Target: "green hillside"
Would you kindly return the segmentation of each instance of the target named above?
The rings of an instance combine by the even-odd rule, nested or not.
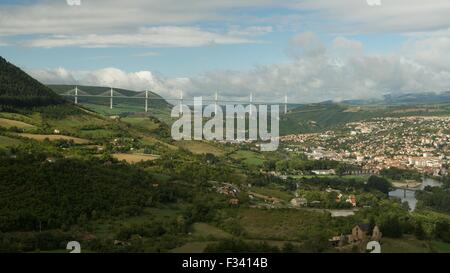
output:
[[[109,98],[105,97],[79,97],[78,100],[79,104],[102,115],[128,115],[136,113],[143,113],[145,104],[144,99],[138,99],[132,98],[143,91],[135,91],[126,89],[114,88],[114,91],[119,93],[126,97],[131,97],[129,98],[114,98],[114,105],[113,109],[110,109],[109,103]],[[148,94],[149,98],[148,103],[148,115],[152,116],[168,124],[171,124],[170,113],[171,105],[159,95],[150,91]],[[87,94],[97,96],[110,91],[110,87],[91,86],[79,85],[78,88]],[[48,85],[48,87],[58,94],[63,94],[76,87],[72,85]],[[64,98],[70,102],[73,102],[73,97],[65,96]]]
[[[316,104],[306,105],[290,110],[287,115],[280,116],[280,134],[283,135],[301,133],[314,133],[335,128],[346,123],[360,121],[378,117],[391,117],[418,116],[444,116],[450,114],[450,104],[418,105],[369,105],[359,106],[340,104],[324,103],[322,104]]]
[[[6,107],[17,107],[22,108],[63,104],[64,100],[50,89],[31,77],[19,68],[8,62],[4,58],[0,57],[0,109]]]

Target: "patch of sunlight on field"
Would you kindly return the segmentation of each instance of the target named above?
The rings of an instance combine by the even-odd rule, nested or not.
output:
[[[264,195],[268,197],[274,197],[285,201],[288,202],[293,198],[295,197],[294,195],[281,189],[279,189],[271,187],[252,187],[252,191],[259,194]]]
[[[144,161],[149,161],[154,160],[159,158],[160,157],[155,155],[139,154],[130,154],[121,153],[117,154],[113,154],[112,156],[117,159],[121,161],[125,161],[128,163],[132,164]]]
[[[16,127],[20,129],[35,129],[36,127],[36,126],[20,121],[10,119],[0,118],[0,127],[10,128],[12,127]]]
[[[91,143],[89,140],[80,138],[62,135],[44,135],[36,134],[20,133],[19,136],[32,139],[39,141],[43,141],[47,139],[51,141],[62,140],[72,141],[76,144],[87,144]]]
[[[86,126],[94,126],[101,127],[105,126],[109,124],[108,122],[100,118],[90,115],[80,115],[76,116],[70,116],[63,119],[51,119],[47,120],[50,126],[56,129],[61,130],[74,131],[76,132],[81,129],[86,128]]]
[[[175,145],[182,148],[186,149],[195,154],[205,154],[209,153],[214,155],[216,156],[220,156],[224,154],[223,150],[211,144],[205,143],[207,142],[197,141],[177,141]]]

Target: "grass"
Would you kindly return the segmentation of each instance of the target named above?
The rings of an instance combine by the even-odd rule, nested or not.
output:
[[[189,242],[182,246],[174,249],[169,252],[176,253],[203,253],[206,247],[211,243],[214,243],[212,242]]]
[[[124,122],[136,127],[145,129],[151,131],[159,128],[159,124],[156,123],[150,119],[145,117],[128,117],[120,119]]]
[[[292,241],[305,239],[311,232],[311,230],[327,230],[326,226],[329,221],[329,215],[319,212],[304,210],[279,210],[239,209],[239,222],[248,238],[264,240],[287,240]]]
[[[27,116],[22,114],[5,112],[1,112],[0,115],[1,118],[20,121],[30,124],[38,124],[42,121],[41,120],[40,114],[36,113],[32,114],[31,116]]]
[[[251,191],[255,192],[256,193],[270,197],[274,197],[285,201],[288,202],[294,197],[293,195],[283,190],[272,187],[252,187]]]
[[[0,135],[0,147],[2,148],[13,147],[18,145],[22,143],[20,140]]]
[[[434,241],[430,244],[432,245],[432,249],[439,253],[450,253],[450,244],[442,242]]]
[[[245,164],[251,166],[258,167],[263,165],[265,161],[265,160],[264,156],[255,152],[251,151],[241,150],[237,151],[230,155],[233,159],[240,160]]]
[[[206,142],[200,141],[178,141],[174,144],[177,146],[186,149],[195,154],[204,154],[208,153],[212,154],[216,156],[220,156],[224,154],[224,150],[221,149],[215,146]]]
[[[227,239],[232,237],[232,235],[227,232],[223,231],[223,230],[208,224],[204,223],[194,223],[191,228],[192,230],[192,235],[195,237],[206,238],[206,237],[210,238],[219,239]]]
[[[90,130],[86,129],[82,129],[78,131],[77,135],[83,138],[94,139],[104,138],[109,139],[117,137],[118,134],[115,131],[106,129],[96,129]]]
[[[114,105],[113,109],[110,109],[109,105],[104,105],[89,103],[83,103],[83,107],[84,106],[100,114],[105,115],[118,115],[126,113],[140,113],[144,112],[144,104],[141,106],[135,106],[124,103],[119,103]],[[170,111],[165,109],[161,109],[155,108],[150,107],[148,114],[155,117],[160,120],[168,124],[172,124],[173,121],[170,117]]]
[[[121,153],[119,154],[113,154],[112,156],[117,159],[121,161],[123,160],[127,162],[128,163],[132,164],[144,161],[150,161],[154,160],[158,158],[159,157],[154,155],[140,154],[127,154]]]
[[[412,236],[404,236],[398,239],[387,238],[383,238],[381,248],[382,253],[427,253],[431,252],[430,244],[425,241],[421,241]]]
[[[10,128],[12,127],[16,127],[20,129],[35,129],[36,127],[36,126],[20,121],[8,119],[2,118],[0,118],[0,127]]]
[[[145,208],[143,214],[133,217],[128,217],[124,219],[123,218],[103,219],[91,222],[93,228],[92,232],[96,237],[101,238],[113,238],[119,228],[123,226],[136,225],[146,224],[151,220],[174,219],[181,213],[179,210],[170,208]]]
[[[72,141],[76,144],[89,144],[90,142],[89,140],[80,138],[62,135],[44,135],[36,134],[20,133],[19,136],[32,139],[39,141],[43,141],[47,139],[51,141],[61,140],[65,140]]]
[[[67,131],[77,133],[84,128],[90,126],[99,128],[103,128],[111,123],[106,120],[94,115],[84,114],[86,115],[69,116],[62,119],[50,119],[46,120],[53,129],[57,129],[61,131]]]

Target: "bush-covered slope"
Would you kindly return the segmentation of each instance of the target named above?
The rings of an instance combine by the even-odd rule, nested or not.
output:
[[[1,163],[0,170],[0,231],[32,231],[65,227],[93,218],[111,215],[138,215],[144,206],[149,206],[158,199],[155,195],[157,191],[152,185],[156,181],[146,173],[134,167],[120,163],[113,163],[108,161],[94,160],[61,159],[51,163],[40,156],[23,155],[16,158],[10,158],[6,156],[0,156]]]
[[[19,68],[8,62],[4,58],[0,57],[0,106],[19,107],[19,108],[26,107],[46,106],[65,103],[63,99],[52,91],[52,90],[31,77]]]

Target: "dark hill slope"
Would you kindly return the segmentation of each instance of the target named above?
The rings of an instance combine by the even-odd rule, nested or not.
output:
[[[50,89],[33,78],[19,68],[5,60],[4,58],[0,57],[0,106],[5,107],[11,107],[26,108],[44,106],[63,104],[65,101]]]

